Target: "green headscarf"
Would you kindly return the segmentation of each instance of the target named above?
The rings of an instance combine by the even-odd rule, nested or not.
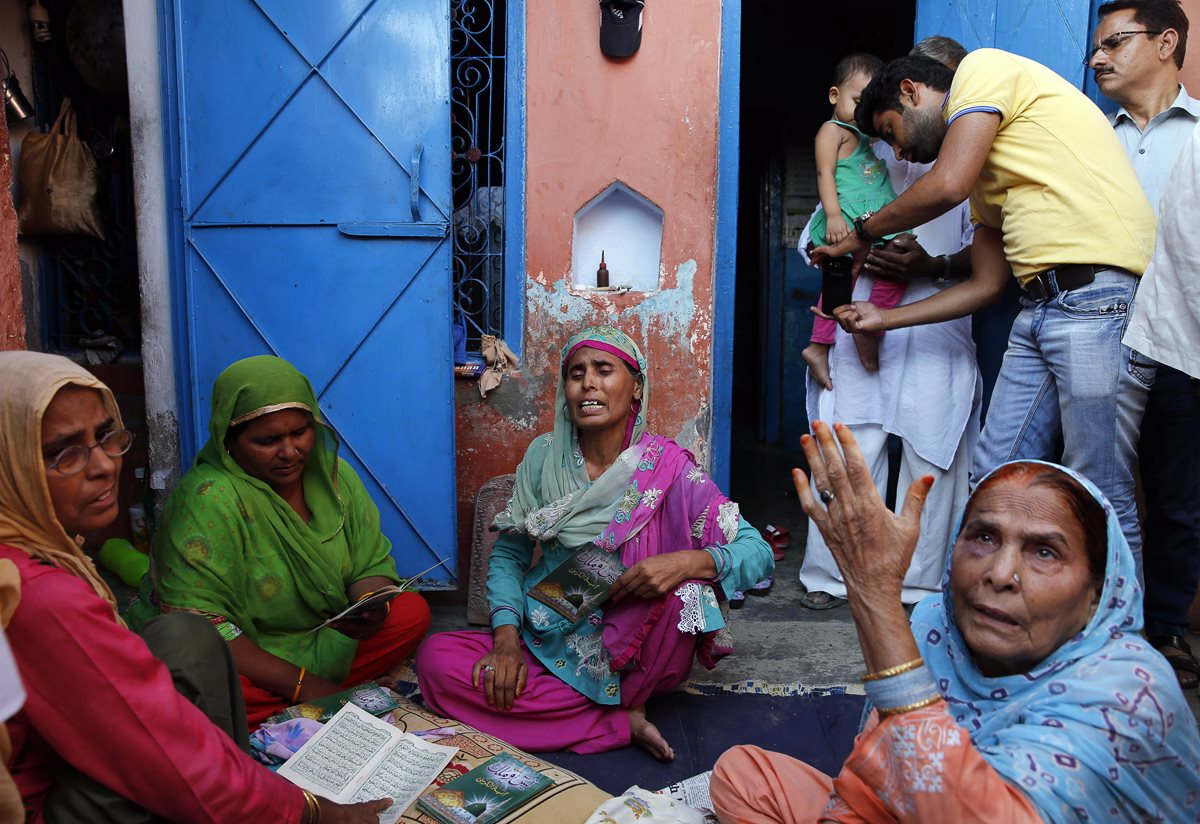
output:
[[[561,350],[553,432],[535,438],[518,468],[514,493],[508,505],[493,522],[493,528],[527,534],[535,540],[558,540],[564,547],[575,548],[595,539],[611,520],[635,470],[640,451],[637,446],[645,431],[650,392],[645,359],[637,344],[626,334],[610,326],[597,326],[586,329],[569,339]],[[635,366],[642,378],[642,393],[640,407],[635,401],[632,424],[624,450],[612,466],[593,482],[589,479],[578,441],[578,435],[565,396],[565,368],[570,355],[580,346],[588,346],[621,355],[623,361]]]
[[[332,680],[341,680],[348,673],[358,642],[331,629],[307,632],[350,604],[347,589],[354,581],[377,575],[397,580],[388,540],[380,533],[378,512],[354,471],[337,457],[337,439],[321,420],[317,400],[309,381],[285,360],[267,355],[236,361],[217,378],[213,390],[209,439],[167,503],[154,544],[154,584],[161,604],[224,618],[267,651]],[[303,474],[304,498],[312,516],[307,523],[267,483],[246,473],[224,446],[230,428],[283,409],[298,409],[311,414],[317,431]],[[236,633],[226,627],[226,638]]]
[[[297,409],[311,415],[317,431],[312,451],[307,460],[304,476],[305,501],[314,515],[310,524],[327,533],[320,536],[323,540],[342,528],[343,518],[337,492],[337,437],[321,421],[318,402],[308,379],[293,366],[281,358],[266,355],[247,358],[230,365],[218,376],[213,388],[208,441],[198,454],[194,465],[209,465],[236,479],[240,490],[272,494],[282,528],[289,529],[296,515],[289,505],[276,495],[269,484],[246,473],[225,447],[229,430],[260,417],[287,409]],[[324,514],[336,514],[336,519],[317,518],[318,509]]]

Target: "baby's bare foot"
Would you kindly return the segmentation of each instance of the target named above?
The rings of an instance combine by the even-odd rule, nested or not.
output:
[[[880,337],[861,334],[854,334],[854,340],[861,364],[866,371],[874,373],[879,370]]]
[[[833,386],[830,375],[829,364],[829,355],[830,345],[813,342],[802,351],[802,356],[814,380],[828,390],[832,390]]]
[[[660,761],[671,761],[676,757],[673,749],[665,739],[654,724],[648,721],[645,712],[645,706],[630,709],[629,716],[632,741],[649,752]]]

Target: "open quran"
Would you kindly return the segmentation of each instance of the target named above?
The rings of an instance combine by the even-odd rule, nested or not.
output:
[[[430,744],[409,733],[405,733],[352,704],[346,704],[278,770],[278,774],[300,787],[339,803],[353,803],[389,798],[394,802],[379,817],[380,824],[394,824],[419,795],[437,778],[457,752],[457,748]]]

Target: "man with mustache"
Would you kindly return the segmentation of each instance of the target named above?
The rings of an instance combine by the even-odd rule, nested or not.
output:
[[[964,58],[954,74],[936,61],[910,57],[892,61],[865,88],[855,115],[860,129],[885,139],[900,158],[921,162],[937,161],[932,170],[886,207],[855,220],[856,231],[836,246],[815,249],[814,258],[851,254],[858,269],[875,239],[930,219],[969,196],[975,228],[970,278],[926,299],[883,311],[863,300],[838,308],[838,319],[848,332],[867,332],[937,322],[967,315],[999,298],[1011,272],[1024,288],[1023,308],[1014,325],[975,457],[975,480],[1009,459],[1053,459],[1061,436],[1064,463],[1094,481],[1111,502],[1136,558],[1140,558],[1140,533],[1134,495],[1135,446],[1154,365],[1121,344],[1130,305],[1154,244],[1154,216],[1125,153],[1103,114],[1078,89],[1043,65],[998,49],[978,49]]]
[[[1200,580],[1200,443],[1194,435],[1200,425],[1200,397],[1189,375],[1160,362],[1146,408],[1139,447],[1140,469],[1146,503],[1144,524],[1145,630],[1148,640],[1172,663],[1182,688],[1191,689],[1200,684],[1200,665],[1187,643],[1188,609]],[[1188,20],[1178,0],[1112,0],[1101,5],[1088,64],[1094,71],[1098,88],[1121,108],[1109,118],[1157,215],[1164,189],[1181,183],[1170,178],[1172,168],[1200,118],[1200,100],[1190,97],[1178,80],[1187,44]],[[1165,333],[1152,320],[1160,316],[1152,289],[1140,291],[1137,314],[1145,313],[1150,340]],[[1176,344],[1196,346],[1195,341]]]

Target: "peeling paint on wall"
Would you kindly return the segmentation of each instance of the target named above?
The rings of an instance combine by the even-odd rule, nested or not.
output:
[[[712,374],[713,276],[719,87],[720,0],[659,0],[645,11],[647,30],[671,31],[671,37],[646,38],[634,59],[608,62],[595,48],[594,9],[587,4],[549,4],[527,17],[525,338],[521,366],[482,402],[472,381],[456,381],[456,439],[461,568],[468,569],[474,494],[488,479],[514,470],[533,436],[551,428],[559,351],[566,338],[588,325],[607,323],[623,329],[636,339],[646,355],[653,395],[649,418],[650,430],[673,437],[707,466],[710,451]],[[604,293],[570,289],[572,217],[617,178],[663,209],[662,261],[659,288],[652,292]],[[638,140],[629,140],[630,123],[637,123]]]

